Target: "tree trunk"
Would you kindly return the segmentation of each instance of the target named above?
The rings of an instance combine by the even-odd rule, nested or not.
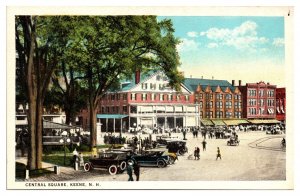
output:
[[[43,100],[39,99],[37,100],[36,123],[36,165],[37,169],[43,168],[42,167],[42,160],[43,148],[42,144],[43,128],[43,122],[42,118],[43,112]]]
[[[90,119],[89,117],[90,125],[90,147],[91,149],[96,146],[97,142],[97,135],[96,118],[96,112],[97,108],[93,105],[95,104],[90,104],[89,107],[89,115]]]

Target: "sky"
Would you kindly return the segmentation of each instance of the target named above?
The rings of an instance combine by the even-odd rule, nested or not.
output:
[[[285,47],[284,24],[284,17],[260,17],[254,16],[250,17],[222,16],[159,16],[159,20],[166,18],[172,20],[175,31],[174,35],[182,41],[177,47],[180,57],[181,64],[180,70],[184,71],[185,77],[202,77],[208,79],[218,79],[231,81],[232,80],[242,80],[242,84],[249,83],[255,83],[260,81],[269,82],[280,87],[285,87]]]

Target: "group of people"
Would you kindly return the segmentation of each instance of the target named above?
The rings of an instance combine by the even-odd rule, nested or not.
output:
[[[134,162],[134,163],[130,161],[129,160],[127,167],[127,173],[129,177],[128,181],[134,181],[133,177],[133,173],[134,173],[136,177],[136,181],[139,181],[140,173],[140,166],[138,162]]]

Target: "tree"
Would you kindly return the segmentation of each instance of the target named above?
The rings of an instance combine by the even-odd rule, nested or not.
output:
[[[170,85],[178,90],[183,77],[178,73],[179,59],[176,49],[178,41],[173,35],[174,30],[170,20],[165,20],[158,22],[155,16],[107,16],[103,17],[95,16],[81,16],[75,18],[80,27],[76,29],[74,41],[68,45],[73,52],[73,57],[81,66],[80,70],[86,79],[85,83],[88,93],[88,104],[90,124],[91,147],[96,146],[96,114],[100,99],[109,88],[113,85],[120,82],[120,78],[131,76],[137,70],[151,69],[153,68],[163,70],[170,80]]]
[[[63,48],[66,44],[68,30],[64,25],[63,17],[22,16],[16,16],[15,25],[16,47],[18,63],[17,64],[18,68],[25,71],[23,77],[26,84],[26,88],[27,92],[23,94],[27,97],[29,108],[27,116],[28,118],[28,126],[30,138],[30,145],[28,155],[28,164],[29,169],[34,169],[41,168],[42,156],[42,124],[43,104],[52,73],[56,68],[61,56]],[[18,80],[23,79],[20,76]]]

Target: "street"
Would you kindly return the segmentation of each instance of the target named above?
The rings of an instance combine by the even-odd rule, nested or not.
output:
[[[147,167],[141,167],[140,181],[227,181],[251,181],[286,180],[286,152],[281,150],[280,143],[284,135],[266,135],[266,132],[257,131],[255,132],[238,132],[240,142],[240,146],[227,146],[227,139],[206,139],[207,142],[206,151],[203,152],[201,142],[203,141],[201,135],[194,139],[191,133],[187,133],[187,146],[190,151],[183,156],[179,156],[179,161],[176,161],[174,165],[170,165],[165,168]],[[42,181],[46,180],[61,181],[67,180],[76,181],[128,181],[128,176],[125,171],[123,174],[109,175],[107,171],[99,169],[95,169],[90,172],[84,172],[83,170],[75,171],[71,168],[67,168],[61,167],[61,175],[52,175],[29,179],[29,181]],[[196,146],[200,146],[200,160],[191,160],[187,158],[193,151]],[[217,148],[219,146],[223,160],[216,160]],[[183,134],[172,134],[172,136],[176,135],[181,139]]]

